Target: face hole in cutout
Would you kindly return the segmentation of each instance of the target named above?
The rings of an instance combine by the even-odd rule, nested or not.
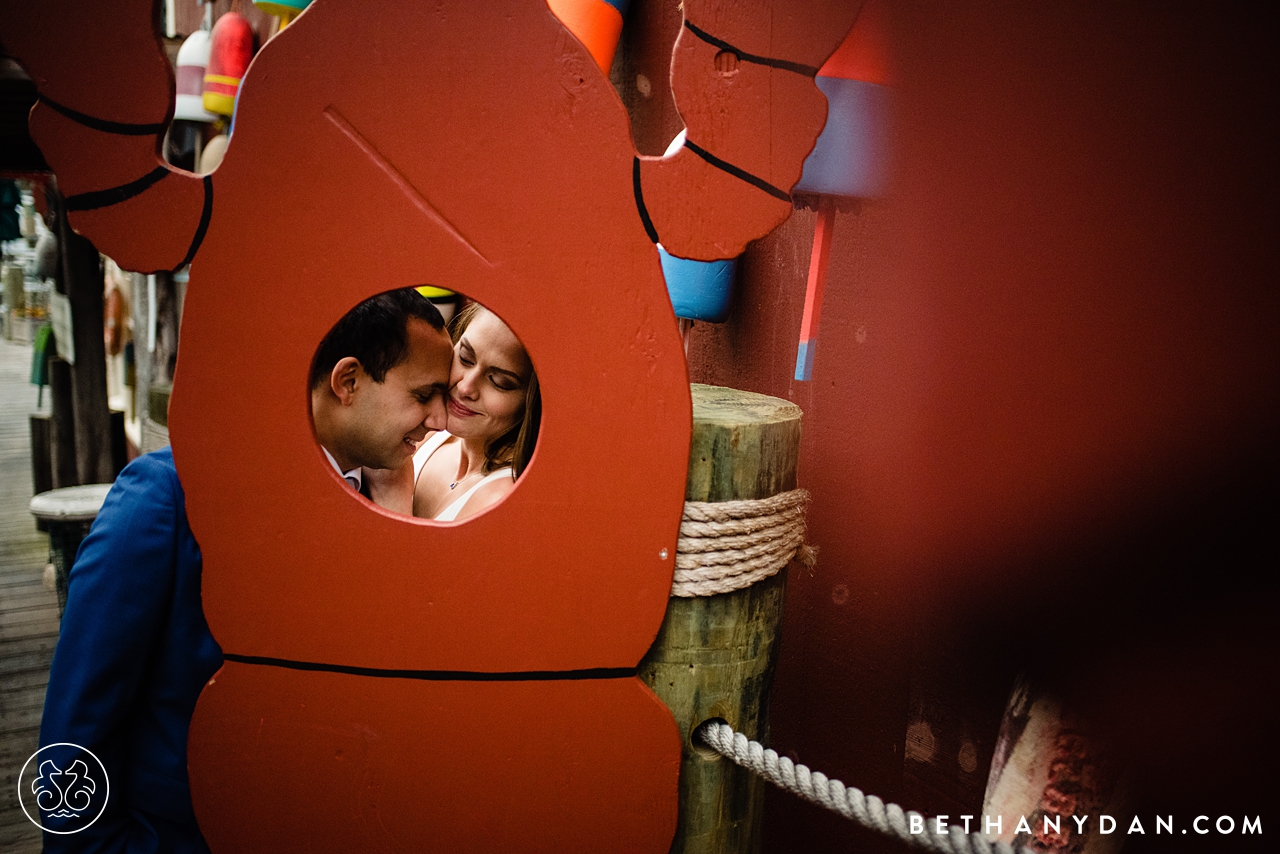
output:
[[[337,321],[318,346],[308,381],[315,439],[333,468],[346,480],[349,489],[393,513],[444,522],[464,520],[500,503],[514,490],[532,458],[541,422],[541,396],[536,374],[524,344],[496,313],[461,295],[431,286],[388,291],[362,302]]]

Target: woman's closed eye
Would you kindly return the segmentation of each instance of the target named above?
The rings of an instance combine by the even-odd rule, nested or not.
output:
[[[507,392],[519,390],[523,385],[524,381],[512,372],[497,368],[493,368],[488,371],[486,376],[491,385],[499,391]],[[476,363],[473,349],[468,342],[464,339],[458,348],[456,358],[459,364],[466,368],[473,368]]]
[[[519,389],[521,385],[520,381],[505,374],[505,373],[494,372],[489,375],[490,382],[500,391],[515,391]]]

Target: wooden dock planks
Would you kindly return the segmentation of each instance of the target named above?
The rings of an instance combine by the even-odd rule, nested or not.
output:
[[[26,759],[35,751],[49,667],[58,635],[59,621],[55,593],[43,586],[43,569],[48,560],[48,537],[37,531],[27,506],[33,492],[28,415],[36,411],[37,389],[29,383],[31,347],[0,340],[0,578],[0,850],[14,854],[37,854],[41,848],[40,831],[26,819],[17,801],[17,777]]]

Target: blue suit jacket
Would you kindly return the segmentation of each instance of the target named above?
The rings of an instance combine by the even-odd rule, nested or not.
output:
[[[118,477],[80,550],[69,576],[68,598],[50,675],[41,727],[40,745],[68,742],[87,747],[100,758],[110,777],[110,795],[104,813],[92,826],[73,835],[44,834],[45,852],[207,852],[193,815],[187,772],[187,738],[191,717],[201,689],[222,664],[222,653],[209,631],[201,608],[201,554],[187,522],[184,496],[169,448],[137,458]]]

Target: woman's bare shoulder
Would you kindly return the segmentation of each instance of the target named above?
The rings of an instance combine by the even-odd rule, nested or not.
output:
[[[460,520],[473,516],[498,503],[515,489],[515,481],[508,477],[502,477],[485,484],[475,491],[460,510],[454,519]]]

